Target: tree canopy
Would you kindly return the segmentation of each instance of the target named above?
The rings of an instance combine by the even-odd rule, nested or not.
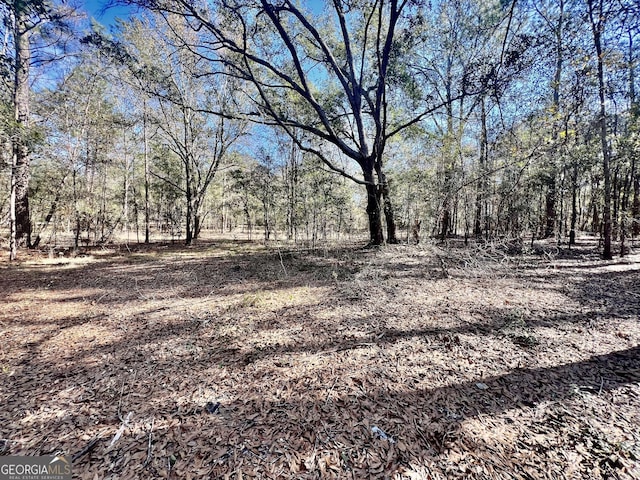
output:
[[[303,230],[308,238],[365,231],[372,246],[409,239],[412,226],[423,221],[422,234],[442,239],[457,235],[475,239],[545,237],[573,243],[577,230],[602,235],[605,258],[639,232],[637,65],[638,10],[633,3],[598,0],[550,2],[505,2],[392,0],[311,2],[252,0],[216,0],[196,2],[181,0],[130,0],[137,8],[132,16],[106,28],[84,20],[54,2],[3,4],[7,42],[3,51],[4,159],[14,158],[3,208],[17,242],[40,244],[44,235],[73,230],[74,243],[107,241],[119,232],[138,232],[178,235],[192,243],[203,228],[251,231],[256,227],[296,240]],[[324,218],[320,226],[306,202],[312,197],[328,212],[341,201],[339,220]],[[257,187],[264,182],[269,185],[269,215]],[[333,185],[347,195],[325,195],[322,185]],[[87,88],[70,87],[83,77]]]

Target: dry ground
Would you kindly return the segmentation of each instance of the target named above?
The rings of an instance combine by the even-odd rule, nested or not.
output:
[[[470,250],[404,245],[369,251],[353,246],[330,250],[275,249],[249,243],[220,240],[191,248],[169,245],[94,250],[76,258],[33,256],[17,265],[0,264],[0,453],[22,455],[72,454],[78,479],[316,478],[524,478],[640,478],[640,256],[602,262],[589,244],[571,252],[552,250],[511,257],[489,246]]]

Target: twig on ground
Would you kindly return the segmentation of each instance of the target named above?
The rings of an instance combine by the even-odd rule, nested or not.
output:
[[[332,393],[338,380],[338,379],[337,375],[333,383],[327,392],[326,398],[324,404],[325,407],[329,402],[331,393]]]
[[[602,392],[604,384],[604,377],[601,377],[601,382],[600,387],[598,392],[598,396],[600,396]]]
[[[3,455],[8,451],[10,442],[12,442],[8,439],[0,438],[0,456]]]
[[[114,436],[109,446],[110,449],[119,439],[120,439],[126,428],[127,427],[133,412],[129,412],[118,430]]]
[[[145,462],[143,463],[143,467],[145,467],[149,464],[151,460],[152,448],[152,435],[154,424],[154,419],[152,419],[148,438],[148,443],[147,456]]]
[[[285,267],[283,262],[283,258],[279,247],[277,250],[278,252],[280,263],[284,273],[284,276],[287,277],[287,271]]]
[[[101,435],[97,435],[99,436],[94,437],[86,446],[79,451],[72,455],[72,462],[74,462],[92,450],[101,438]]]
[[[426,447],[431,447],[431,444],[425,435],[422,429],[418,424],[417,419],[414,418],[413,422],[414,424],[416,434],[422,439]]]
[[[122,417],[121,411],[122,401],[124,390],[124,386],[125,388],[126,381],[123,379],[118,402],[117,413],[118,418],[123,422],[124,421]]]
[[[125,386],[127,381],[123,380],[118,403],[117,413],[118,417],[123,423],[126,420],[123,420],[121,410],[124,391]],[[131,383],[134,383],[137,375],[137,371],[138,370],[134,371],[133,382]]]

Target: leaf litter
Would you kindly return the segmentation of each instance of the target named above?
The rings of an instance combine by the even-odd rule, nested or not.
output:
[[[508,255],[483,247],[473,251],[432,246],[391,246],[376,251],[347,246],[318,250],[276,248],[218,240],[189,248],[170,245],[95,251],[84,258],[50,262],[36,254],[20,265],[0,264],[0,285],[4,294],[0,311],[0,447],[3,455],[72,455],[77,478],[266,478],[394,478],[398,479],[491,478],[640,478],[640,258],[633,256],[618,262],[599,261],[588,244],[580,255]]]

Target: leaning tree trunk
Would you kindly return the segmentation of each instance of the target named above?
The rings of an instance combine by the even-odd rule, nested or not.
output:
[[[192,240],[196,241],[199,237],[202,226],[201,219],[201,218],[198,212],[194,215],[193,226],[193,231]]]
[[[12,171],[15,196],[15,239],[18,244],[26,243],[29,247],[31,243],[31,223],[30,219],[28,193],[30,174],[30,161],[29,148],[26,141],[26,133],[29,127],[29,79],[30,49],[26,23],[26,13],[20,9],[16,10],[15,26],[15,51],[16,59],[14,83],[14,96],[15,118],[19,133],[15,136],[13,143],[14,167]]]

